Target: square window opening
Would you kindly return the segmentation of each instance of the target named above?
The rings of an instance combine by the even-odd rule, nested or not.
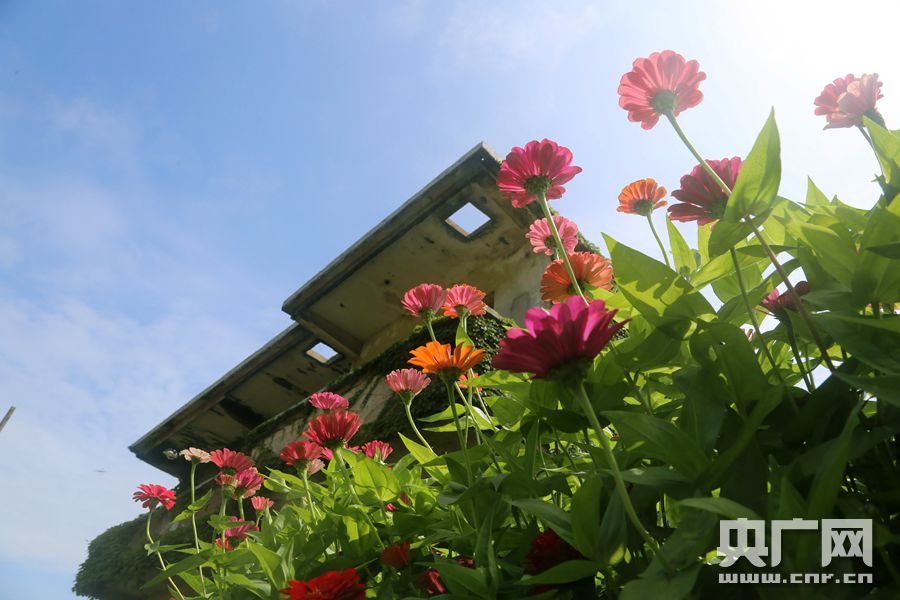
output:
[[[467,238],[491,221],[491,217],[486,214],[470,202],[467,202],[444,221],[451,227],[456,230]]]

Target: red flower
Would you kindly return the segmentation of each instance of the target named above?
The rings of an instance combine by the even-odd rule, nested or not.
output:
[[[240,471],[253,467],[255,463],[247,456],[239,452],[232,451],[227,448],[214,451],[210,453],[210,461],[215,464],[224,472],[232,475]]]
[[[176,499],[175,492],[159,485],[153,484],[139,484],[138,491],[134,492],[133,497],[134,501],[142,502],[142,507],[152,510],[156,508],[160,503],[165,506],[166,510],[170,510],[174,506]]]
[[[845,78],[837,78],[830,84],[826,85],[819,97],[815,99],[815,115],[825,115],[827,123],[824,129],[833,128],[842,128],[862,125],[862,117],[866,116],[882,124],[883,120],[876,110],[877,100],[883,97],[881,91],[882,83],[878,81],[878,74],[864,74],[860,79],[849,73]]]
[[[237,473],[234,477],[234,482],[232,487],[234,487],[233,498],[237,500],[254,496],[258,491],[264,482],[264,477],[260,475],[256,468],[252,467]]]
[[[700,165],[696,165],[690,174],[682,177],[680,181],[680,189],[673,191],[671,195],[680,201],[667,209],[670,220],[683,222],[694,221],[701,225],[719,220],[724,214],[728,196]],[[712,169],[730,189],[733,189],[743,162],[739,156],[729,159],[713,160],[707,161]]]
[[[561,538],[552,529],[548,529],[538,535],[533,542],[531,548],[525,558],[525,573],[533,575],[539,574],[566,561],[584,559],[583,555]]]
[[[289,580],[287,588],[281,590],[281,594],[288,594],[283,600],[364,600],[367,588],[359,582],[359,576],[355,569],[349,568],[342,571],[330,571],[318,577],[305,581]]]
[[[361,446],[361,449],[367,457],[378,460],[381,462],[385,462],[387,458],[393,451],[392,447],[386,442],[376,440],[367,442]]]
[[[542,218],[532,222],[526,237],[531,242],[534,253],[543,253],[549,256],[553,255],[556,244],[547,220]],[[559,215],[554,215],[553,220],[564,246],[564,251],[568,254],[573,252],[578,243],[578,227],[574,222]]]
[[[439,571],[433,568],[428,568],[416,579],[416,584],[419,589],[429,597],[446,593],[447,589],[442,582]]]
[[[255,496],[251,498],[251,504],[255,511],[259,512],[263,512],[270,509],[274,506],[274,502],[270,499],[262,496]]]
[[[565,191],[563,185],[583,170],[579,167],[570,165],[573,157],[570,150],[544,138],[541,142],[535,141],[528,142],[524,148],[514,147],[507,156],[497,175],[497,183],[502,196],[511,200],[514,207],[520,208],[534,201],[539,193],[544,193],[547,199],[559,199]]]
[[[225,542],[225,550],[231,550],[236,544],[232,544],[233,541],[237,541],[237,543],[247,538],[247,533],[260,531],[254,523],[242,522],[235,516],[230,517],[230,522],[241,522],[240,526],[229,528],[224,530]],[[221,535],[216,540],[216,545],[221,548]]]
[[[309,402],[317,409],[329,411],[334,411],[347,410],[349,407],[349,401],[341,395],[330,392],[321,392],[310,395]]]
[[[295,466],[299,469],[304,469],[310,461],[317,459],[322,455],[323,448],[316,443],[305,440],[300,440],[289,444],[283,448],[279,456],[288,466]]]
[[[390,373],[386,376],[386,383],[391,390],[405,399],[410,400],[421,392],[429,385],[431,380],[420,371],[416,369],[407,368],[395,370]]]
[[[326,413],[319,416],[309,424],[308,430],[303,433],[305,437],[322,447],[333,451],[337,448],[344,447],[347,443],[359,429],[362,424],[358,413],[347,411]]]
[[[398,570],[405,568],[410,565],[411,561],[410,554],[410,541],[403,542],[394,544],[384,549],[380,556],[381,562]]]
[[[666,188],[658,186],[656,181],[651,178],[636,181],[623,188],[618,198],[620,204],[616,211],[631,214],[636,214],[646,216],[650,215],[654,209],[664,206],[668,203],[662,200],[666,195]]]
[[[513,328],[507,331],[506,337],[500,342],[500,349],[493,359],[493,368],[517,372],[533,373],[537,378],[547,377],[555,369],[574,363],[589,361],[598,355],[624,323],[612,323],[616,310],[607,310],[603,300],[596,300],[587,305],[581,297],[574,297],[553,307],[549,312],[541,308],[532,308],[526,313],[525,320],[527,330]]]
[[[793,296],[790,292],[779,293],[776,288],[760,302],[760,305],[774,315],[777,319],[783,319],[787,318],[786,310],[797,311],[799,308],[796,303]],[[802,281],[793,286],[798,296],[806,295],[811,290],[807,281]]]
[[[465,284],[461,284],[453,286],[447,290],[445,302],[443,308],[445,316],[453,318],[470,315],[483,315],[486,311],[486,306],[483,300],[486,294],[482,291],[472,286]]]
[[[584,292],[600,288],[608,290],[612,288],[613,270],[609,260],[599,255],[587,252],[575,252],[568,255],[574,273],[579,285]],[[543,299],[548,302],[559,303],[576,294],[564,262],[560,259],[556,259],[547,267],[541,280],[541,287],[540,291]]]
[[[407,291],[402,300],[402,305],[408,312],[414,316],[427,319],[432,318],[443,306],[445,298],[445,293],[443,287],[437,284],[423,283]]]
[[[683,56],[670,50],[652,53],[649,57],[636,59],[633,64],[633,69],[622,77],[618,90],[620,97],[619,106],[628,111],[628,121],[641,122],[642,128],[649,130],[657,123],[661,115],[678,115],[684,110],[698,105],[703,100],[703,95],[699,90],[699,83],[706,79],[706,74],[699,70],[699,64],[696,60],[686,61]]]

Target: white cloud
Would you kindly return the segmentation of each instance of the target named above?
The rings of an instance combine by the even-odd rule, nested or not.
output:
[[[122,113],[113,111],[99,105],[86,97],[68,101],[53,100],[49,107],[49,115],[52,125],[59,131],[73,135],[84,144],[95,148],[99,148],[119,157],[132,155],[139,135],[136,124]]]

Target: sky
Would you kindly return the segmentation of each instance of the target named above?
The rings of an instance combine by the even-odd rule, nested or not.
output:
[[[897,127],[900,68],[892,28],[900,15],[896,2],[492,2],[184,2],[0,0],[0,413],[13,403],[19,408],[0,436],[1,512],[11,518],[0,537],[0,598],[75,598],[69,589],[91,538],[141,512],[130,496],[138,483],[174,484],[173,479],[134,458],[126,447],[289,324],[281,301],[379,221],[482,139],[500,153],[545,136],[571,148],[583,171],[554,206],[597,242],[604,232],[655,257],[659,253],[642,219],[615,212],[619,189],[638,178],[653,177],[672,191],[695,163],[665,123],[645,132],[617,106],[616,86],[635,58],[668,48],[698,60],[709,78],[700,85],[706,99],[679,120],[708,159],[745,155],[773,105],[781,132],[784,164],[781,194],[802,201],[808,175],[827,193],[859,207],[873,204],[875,162],[862,137],[854,130],[822,130],[825,121],[813,114],[813,100],[830,80],[848,73],[879,73],[885,96],[879,106],[889,125]]]

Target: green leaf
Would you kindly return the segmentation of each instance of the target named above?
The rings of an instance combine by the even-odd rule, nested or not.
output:
[[[837,440],[829,449],[827,455],[822,462],[823,467],[815,476],[807,501],[808,507],[806,516],[810,519],[819,519],[827,517],[832,514],[832,510],[840,492],[843,478],[849,457],[853,431],[859,424],[860,410],[862,403],[861,401],[856,408],[851,411]]]
[[[669,422],[656,417],[634,412],[618,411],[606,411],[601,413],[613,423],[629,451],[639,455],[659,460],[672,466],[690,479],[697,477],[708,465],[708,460],[697,444],[695,440]]]
[[[897,261],[883,254],[889,253],[894,244],[900,242],[900,202],[895,201],[886,207],[879,204],[872,211],[860,244],[860,252],[857,267],[853,277],[852,286],[858,307],[873,302],[894,303],[900,296],[900,271]]]
[[[694,251],[690,248],[677,228],[670,219],[665,219],[673,258],[677,273],[690,281],[692,273],[697,269]]]
[[[863,121],[868,131],[877,156],[888,183],[895,187],[900,183],[900,134],[885,129],[867,117],[863,117]]]
[[[752,233],[752,229],[746,222],[742,221],[731,222],[731,221],[720,220],[712,230],[709,241],[709,253],[711,257],[718,257],[727,252],[730,248],[743,241]]]
[[[399,437],[407,449],[416,459],[422,465],[429,463],[437,458],[437,456],[433,451],[428,448],[409,439],[400,432]]]
[[[193,503],[189,504],[186,508],[173,519],[173,523],[182,521],[190,518],[192,514],[202,510],[207,504],[211,498],[213,493],[211,488],[207,493]]]
[[[616,274],[616,281],[619,289],[639,312],[651,323],[658,326],[672,320],[687,319],[694,320],[714,312],[708,301],[685,280],[663,264],[629,247],[619,243],[609,236],[604,236]]]
[[[830,335],[847,351],[855,358],[887,374],[900,376],[900,316],[889,316],[884,318],[866,317],[833,313],[812,315],[815,323]]]
[[[575,541],[570,514],[561,509],[553,504],[536,499],[523,499],[519,500],[513,500],[509,503],[535,516],[556,532],[559,536],[571,545],[576,546]]]
[[[206,562],[210,555],[210,551],[206,550],[182,560],[170,566],[143,584],[140,589],[149,589],[171,577],[185,571],[193,569]]]
[[[601,512],[600,514],[602,483],[596,473],[592,473],[585,478],[584,482],[574,495],[572,500],[571,515],[573,534],[576,543],[575,547],[585,556],[599,560],[601,551],[600,540]]]
[[[828,227],[807,222],[805,223],[793,223],[789,228],[795,236],[813,250],[822,264],[827,265],[828,272],[838,281],[849,286],[858,260],[857,249],[847,230],[838,224]]]
[[[695,508],[723,516],[732,519],[744,518],[749,519],[760,519],[760,517],[753,511],[739,503],[723,497],[707,497],[703,498],[688,498],[678,502],[679,506]]]
[[[396,477],[387,467],[365,456],[358,456],[352,467],[353,478],[359,488],[373,492],[377,498],[383,502],[389,502],[397,498],[400,492],[400,487]]]
[[[648,577],[642,576],[627,583],[622,590],[619,596],[619,600],[644,600],[654,598],[670,600],[678,600],[689,595],[693,587],[701,566],[697,564],[687,569],[677,572],[670,576],[658,574]]]
[[[723,221],[734,224],[746,216],[763,214],[770,208],[777,195],[781,176],[780,140],[773,109],[742,166],[727,204]]]
[[[866,391],[876,396],[879,401],[886,402],[900,408],[900,375],[879,376],[869,377],[853,376],[837,371],[833,375],[855,387]]]
[[[579,560],[572,560],[561,563],[535,576],[526,576],[517,584],[528,586],[542,584],[563,584],[568,583],[589,577],[594,577],[599,570],[603,568],[603,564],[595,561]]]
[[[276,578],[275,572],[280,572],[281,562],[281,557],[273,551],[259,544],[249,541],[245,545],[257,559],[264,572],[274,588],[278,589],[282,587],[283,582],[280,578]]]
[[[454,594],[461,597],[491,598],[490,591],[484,575],[480,570],[468,568],[452,562],[434,562],[433,567],[439,571],[443,580]],[[463,594],[463,589],[467,591],[467,594]]]

